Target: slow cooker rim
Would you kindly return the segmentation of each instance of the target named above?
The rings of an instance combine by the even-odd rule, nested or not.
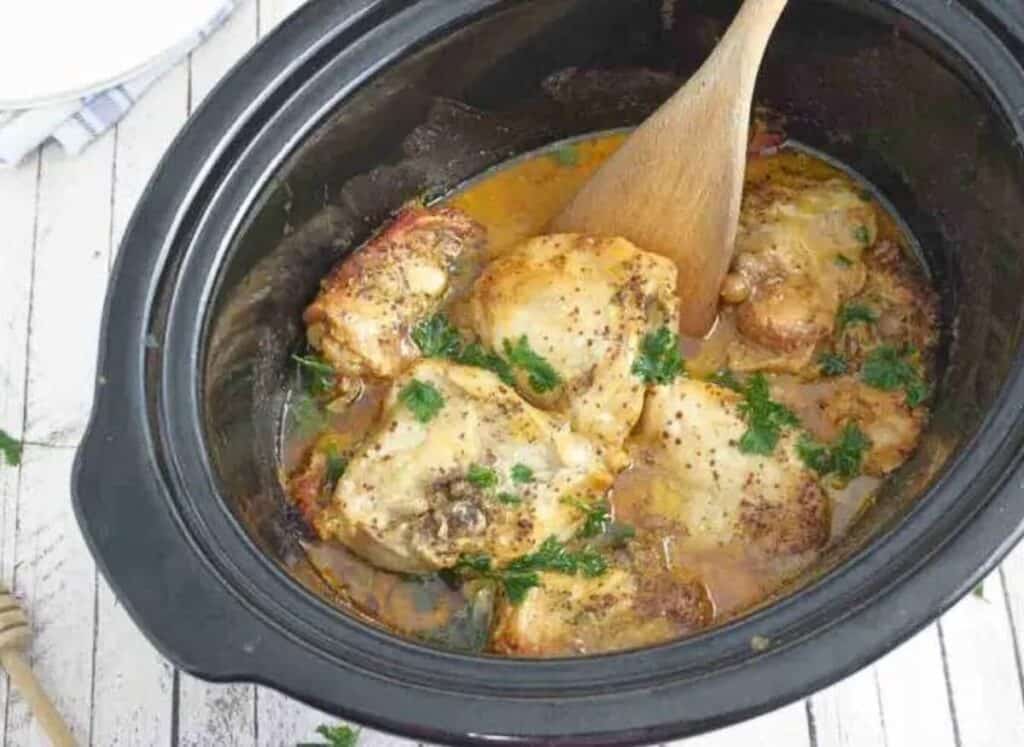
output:
[[[107,333],[105,340],[105,347],[109,346],[110,328],[111,320],[109,316],[111,312],[113,295],[117,284],[116,282],[112,284],[112,289],[110,299],[108,303],[107,315],[104,327]],[[87,443],[83,448],[79,455],[80,461],[79,468],[76,468],[76,480],[81,486],[81,482],[80,478],[82,473],[80,468],[81,466],[81,461],[85,453],[90,450],[89,446],[94,444]],[[144,346],[140,347],[140,339],[130,340],[133,351],[139,355],[139,360],[145,353]],[[955,600],[957,594],[969,588],[973,580],[974,579],[970,579],[962,585],[957,591],[954,591],[953,596],[947,598],[947,602],[950,603]],[[467,2],[461,4],[464,6],[473,6],[480,9],[484,9],[494,4],[490,2]],[[76,504],[80,512],[80,515],[84,515],[85,509],[82,504],[82,501],[79,496],[84,495],[84,491],[80,489],[76,491]],[[167,439],[166,437],[169,433],[165,433],[165,437],[164,444],[166,448],[168,444],[172,445],[169,448],[174,452],[173,457],[177,459],[179,455],[174,447],[175,441],[172,439]],[[632,656],[635,654],[618,654],[614,655],[610,655],[607,657],[601,657],[604,659],[611,659],[620,660],[624,657]],[[135,227],[133,224],[133,229],[130,229],[125,242],[126,249],[131,242],[130,239],[135,238],[132,232]],[[321,6],[327,6],[331,4],[329,0],[325,0],[320,3],[314,3],[310,8],[314,7],[321,8]],[[104,392],[98,392],[98,403],[97,412],[103,403],[104,396]],[[379,713],[377,716],[367,719],[366,715],[360,716],[375,723],[381,723]],[[188,527],[189,521],[187,516],[182,518],[185,523],[181,526],[187,531],[194,527]],[[91,442],[95,435],[94,428],[90,427],[89,437],[87,438],[87,442]],[[170,478],[172,482],[177,482],[177,477],[170,474],[166,474],[164,479]],[[269,563],[269,559],[263,557],[261,553],[257,553],[260,561]],[[254,672],[251,676],[257,679],[265,679],[259,675],[261,674]],[[859,661],[863,661],[873,657],[869,655],[865,656],[861,656]],[[395,639],[389,636],[388,639],[389,644],[394,644],[397,639]],[[117,272],[119,278],[121,271],[121,261],[120,259]],[[240,534],[244,536],[244,531],[240,526],[236,528]],[[342,5],[355,5],[355,3],[342,4],[334,3],[336,8]],[[650,732],[644,731],[644,738],[648,738],[651,734]],[[302,695],[307,699],[316,699],[308,694]],[[121,257],[123,258],[127,255],[127,251],[121,251]],[[207,493],[207,491],[201,491],[207,494],[203,497],[209,497],[213,495],[213,493]],[[907,3],[902,3],[901,9],[906,9]],[[201,432],[197,430],[194,434],[201,436]],[[88,520],[83,517],[83,522],[88,525]],[[717,635],[722,631],[716,631],[713,635]],[[670,646],[677,646],[683,644],[670,644]],[[472,660],[479,664],[480,660],[478,659]],[[165,378],[164,384],[167,385],[169,382]],[[667,731],[663,733],[675,733],[677,732]],[[747,713],[758,712],[756,711],[747,711]],[[303,12],[312,12],[311,10],[307,9],[308,10]],[[208,488],[213,485],[212,481],[208,487]],[[245,536],[246,541],[249,541],[247,536]],[[203,114],[207,114],[205,108]],[[194,425],[198,426],[198,420]],[[267,684],[275,684],[273,681]],[[196,369],[193,369],[193,373],[195,374]],[[169,400],[165,399],[162,401],[166,402]],[[798,595],[794,595],[795,596],[790,598],[793,599]],[[170,239],[168,239],[168,249]],[[207,476],[212,478],[212,474]],[[656,651],[661,651],[661,649],[656,649]],[[431,652],[436,656],[436,652]],[[492,664],[496,660],[491,660]],[[564,665],[564,661],[559,663]],[[167,369],[165,369],[165,374],[166,376]],[[233,516],[230,520],[234,521]],[[792,697],[797,697],[797,695],[793,695]],[[152,199],[151,195],[147,196]],[[161,166],[161,170],[165,169]],[[932,615],[928,615],[929,619]],[[891,645],[895,645],[894,641]],[[528,666],[536,666],[531,664]],[[301,695],[303,693],[295,693]],[[173,355],[168,356],[173,358]],[[107,403],[109,408],[110,403]],[[963,456],[966,458],[966,455],[960,455]],[[221,500],[216,502],[221,503]],[[190,539],[195,539],[195,536]],[[215,130],[217,128],[211,128]],[[766,704],[764,707],[768,707]],[[723,721],[719,723],[725,723]],[[88,530],[86,533],[89,534]],[[432,5],[428,3],[427,5]],[[108,571],[108,576],[110,575]],[[235,74],[237,74],[237,70]]]

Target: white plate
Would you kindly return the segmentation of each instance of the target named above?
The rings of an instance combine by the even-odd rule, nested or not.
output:
[[[175,46],[209,21],[224,4],[224,0],[13,0],[9,3],[0,0],[0,108],[26,108],[78,98],[122,82],[173,50]]]

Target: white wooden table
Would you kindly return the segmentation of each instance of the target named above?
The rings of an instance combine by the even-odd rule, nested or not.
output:
[[[140,635],[98,574],[78,532],[69,500],[69,478],[74,449],[84,430],[90,406],[102,300],[113,255],[134,206],[159,157],[188,116],[226,70],[301,0],[247,0],[223,29],[147,94],[120,126],[72,160],[51,146],[15,171],[0,172],[0,428],[24,437],[25,451],[21,468],[0,467],[0,575],[23,597],[34,623],[33,664],[83,745],[289,745],[311,737],[316,725],[336,721],[262,686],[205,684],[173,669]],[[875,665],[806,700],[744,724],[686,741],[686,747],[1012,747],[1024,745],[1024,701],[1020,641],[1024,634],[1024,549],[1019,550],[985,583],[986,600],[970,595],[945,617]],[[0,732],[6,746],[47,744],[19,697],[0,682]],[[363,745],[411,745],[408,741],[364,730]]]

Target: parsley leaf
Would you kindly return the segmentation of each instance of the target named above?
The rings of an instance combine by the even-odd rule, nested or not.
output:
[[[906,400],[906,404],[910,407],[914,408],[922,404],[928,397],[930,392],[923,380],[918,377],[908,382],[905,386]]]
[[[537,573],[529,571],[527,572],[506,572],[502,574],[500,579],[505,593],[511,604],[516,605],[520,604],[525,598],[529,590],[540,585],[540,579]]]
[[[496,374],[502,382],[509,386],[515,386],[515,380],[511,365],[498,354],[487,350],[478,343],[471,343],[464,348],[455,359],[460,364],[486,369]]]
[[[503,343],[505,355],[512,365],[527,372],[529,385],[538,393],[546,393],[561,385],[561,378],[548,361],[534,351],[530,346],[526,335],[522,335],[514,344],[507,339]]]
[[[556,537],[552,536],[545,540],[535,552],[516,558],[507,565],[506,570],[514,572],[550,571],[573,575],[580,573],[587,577],[595,577],[603,574],[607,569],[607,562],[597,552],[588,548],[578,551],[569,551]]]
[[[743,385],[736,376],[730,369],[720,369],[710,376],[708,380],[716,385],[730,389],[739,392],[743,391]]]
[[[833,464],[833,470],[841,479],[848,480],[860,474],[864,453],[871,445],[870,441],[856,424],[848,423],[844,428],[839,439],[831,448],[831,456]]]
[[[524,484],[533,482],[534,478],[534,471],[528,466],[521,463],[517,463],[510,469],[510,476],[512,481],[519,484]]]
[[[493,469],[473,463],[469,468],[467,474],[467,480],[476,487],[483,489],[490,489],[495,487],[498,483],[498,475]]]
[[[303,374],[303,378],[311,394],[318,396],[329,393],[335,387],[335,373],[332,367],[316,354],[310,354],[305,356],[293,355],[292,358],[298,365]]]
[[[499,492],[496,497],[502,503],[508,505],[517,505],[522,503],[522,498],[517,494],[509,492]]]
[[[20,464],[22,452],[22,445],[20,441],[14,438],[4,431],[0,429],[0,453],[8,465],[12,466],[16,466]]]
[[[849,267],[853,265],[853,261],[848,257],[841,253],[837,253],[834,260],[835,264],[841,267]]]
[[[848,423],[844,428],[838,440],[830,447],[818,443],[807,434],[803,434],[797,445],[798,454],[807,466],[822,475],[834,473],[844,480],[849,480],[860,474],[865,451],[871,447],[870,441],[856,424]]]
[[[338,480],[342,477],[348,465],[347,459],[340,454],[335,446],[333,445],[324,450],[327,458],[326,479],[328,484],[336,484]]]
[[[456,358],[462,350],[462,339],[460,333],[448,320],[443,314],[436,314],[419,323],[413,330],[411,336],[425,357],[432,358]]]
[[[535,552],[518,557],[502,568],[494,569],[491,558],[485,555],[463,555],[455,565],[447,571],[454,574],[473,575],[479,578],[492,579],[500,582],[511,604],[520,604],[530,589],[540,585],[539,572],[546,571],[574,575],[581,574],[588,578],[602,575],[607,569],[607,562],[595,549],[587,547],[577,551],[570,551],[554,535],[543,542]]]
[[[832,471],[832,458],[828,447],[816,441],[806,433],[801,435],[797,445],[797,452],[801,459],[807,467],[822,475],[827,474]]]
[[[836,317],[836,323],[838,331],[842,331],[848,325],[856,323],[872,324],[877,321],[878,317],[876,313],[869,307],[865,305],[856,303],[846,303],[839,310]]]
[[[632,373],[638,376],[647,384],[669,384],[683,372],[684,364],[678,345],[678,336],[665,326],[645,335],[641,343],[640,352],[632,367]]]
[[[452,569],[457,571],[464,570],[474,571],[480,573],[485,573],[490,571],[492,566],[491,557],[481,554],[475,555],[462,555]]]
[[[574,144],[567,144],[557,148],[552,151],[551,155],[557,163],[563,166],[576,166],[579,162],[579,154],[578,147]]]
[[[588,504],[578,499],[567,497],[566,502],[576,507],[583,513],[584,521],[577,533],[578,538],[592,538],[603,535],[612,522],[609,503],[604,500],[599,500],[592,504]]]
[[[853,236],[863,247],[867,247],[871,244],[870,233],[868,227],[864,225],[860,225],[853,229]]]
[[[306,743],[298,745],[297,747],[354,747],[358,742],[360,734],[360,730],[347,725],[335,726],[331,726],[321,725],[316,729],[316,733],[328,741],[321,743]]]
[[[748,429],[741,438],[738,445],[741,452],[749,454],[769,455],[774,451],[783,428],[798,425],[799,421],[793,412],[783,405],[772,400],[769,383],[762,373],[756,373],[748,379],[743,389],[744,400],[738,408],[748,425]]]
[[[466,344],[457,328],[442,314],[436,314],[416,325],[412,333],[412,337],[424,356],[430,358],[447,358],[460,364],[489,370],[496,374],[506,385],[514,386],[515,382],[512,367],[500,355],[488,350],[476,342]]]
[[[907,406],[914,407],[919,405],[928,397],[928,388],[916,368],[907,358],[913,354],[911,350],[900,351],[889,345],[882,345],[872,351],[866,359],[861,371],[861,379],[871,387],[885,391],[893,391],[901,388],[905,390]]]
[[[413,379],[399,392],[399,400],[410,410],[417,421],[421,423],[426,423],[433,419],[444,405],[445,401],[443,396],[432,384]]]
[[[833,353],[823,353],[818,360],[821,374],[825,376],[833,377],[842,375],[848,372],[849,368],[848,360],[841,355]]]

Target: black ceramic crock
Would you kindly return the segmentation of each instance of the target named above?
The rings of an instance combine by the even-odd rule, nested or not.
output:
[[[785,116],[792,136],[857,168],[905,217],[943,294],[943,359],[934,417],[917,456],[897,474],[851,535],[782,598],[718,630],[652,649],[556,661],[524,661],[448,653],[393,636],[328,604],[296,546],[277,481],[276,440],[289,354],[301,341],[300,313],[324,271],[364,238],[403,201],[422,193],[441,193],[506,158],[563,137],[637,123],[700,63],[737,8],[735,0],[315,0],[283,24],[231,73],[189,122],[154,175],[123,241],[107,302],[94,415],[75,467],[74,496],[81,527],[102,571],[135,622],[174,664],[205,679],[261,682],[338,715],[428,741],[602,744],[650,742],[712,729],[790,702],[853,672],[894,647],[949,607],[1011,548],[1022,532],[1021,449],[1024,439],[1021,331],[1024,278],[1024,87],[1022,21],[1010,3],[981,0],[793,0],[772,44],[759,83],[758,102]]]

